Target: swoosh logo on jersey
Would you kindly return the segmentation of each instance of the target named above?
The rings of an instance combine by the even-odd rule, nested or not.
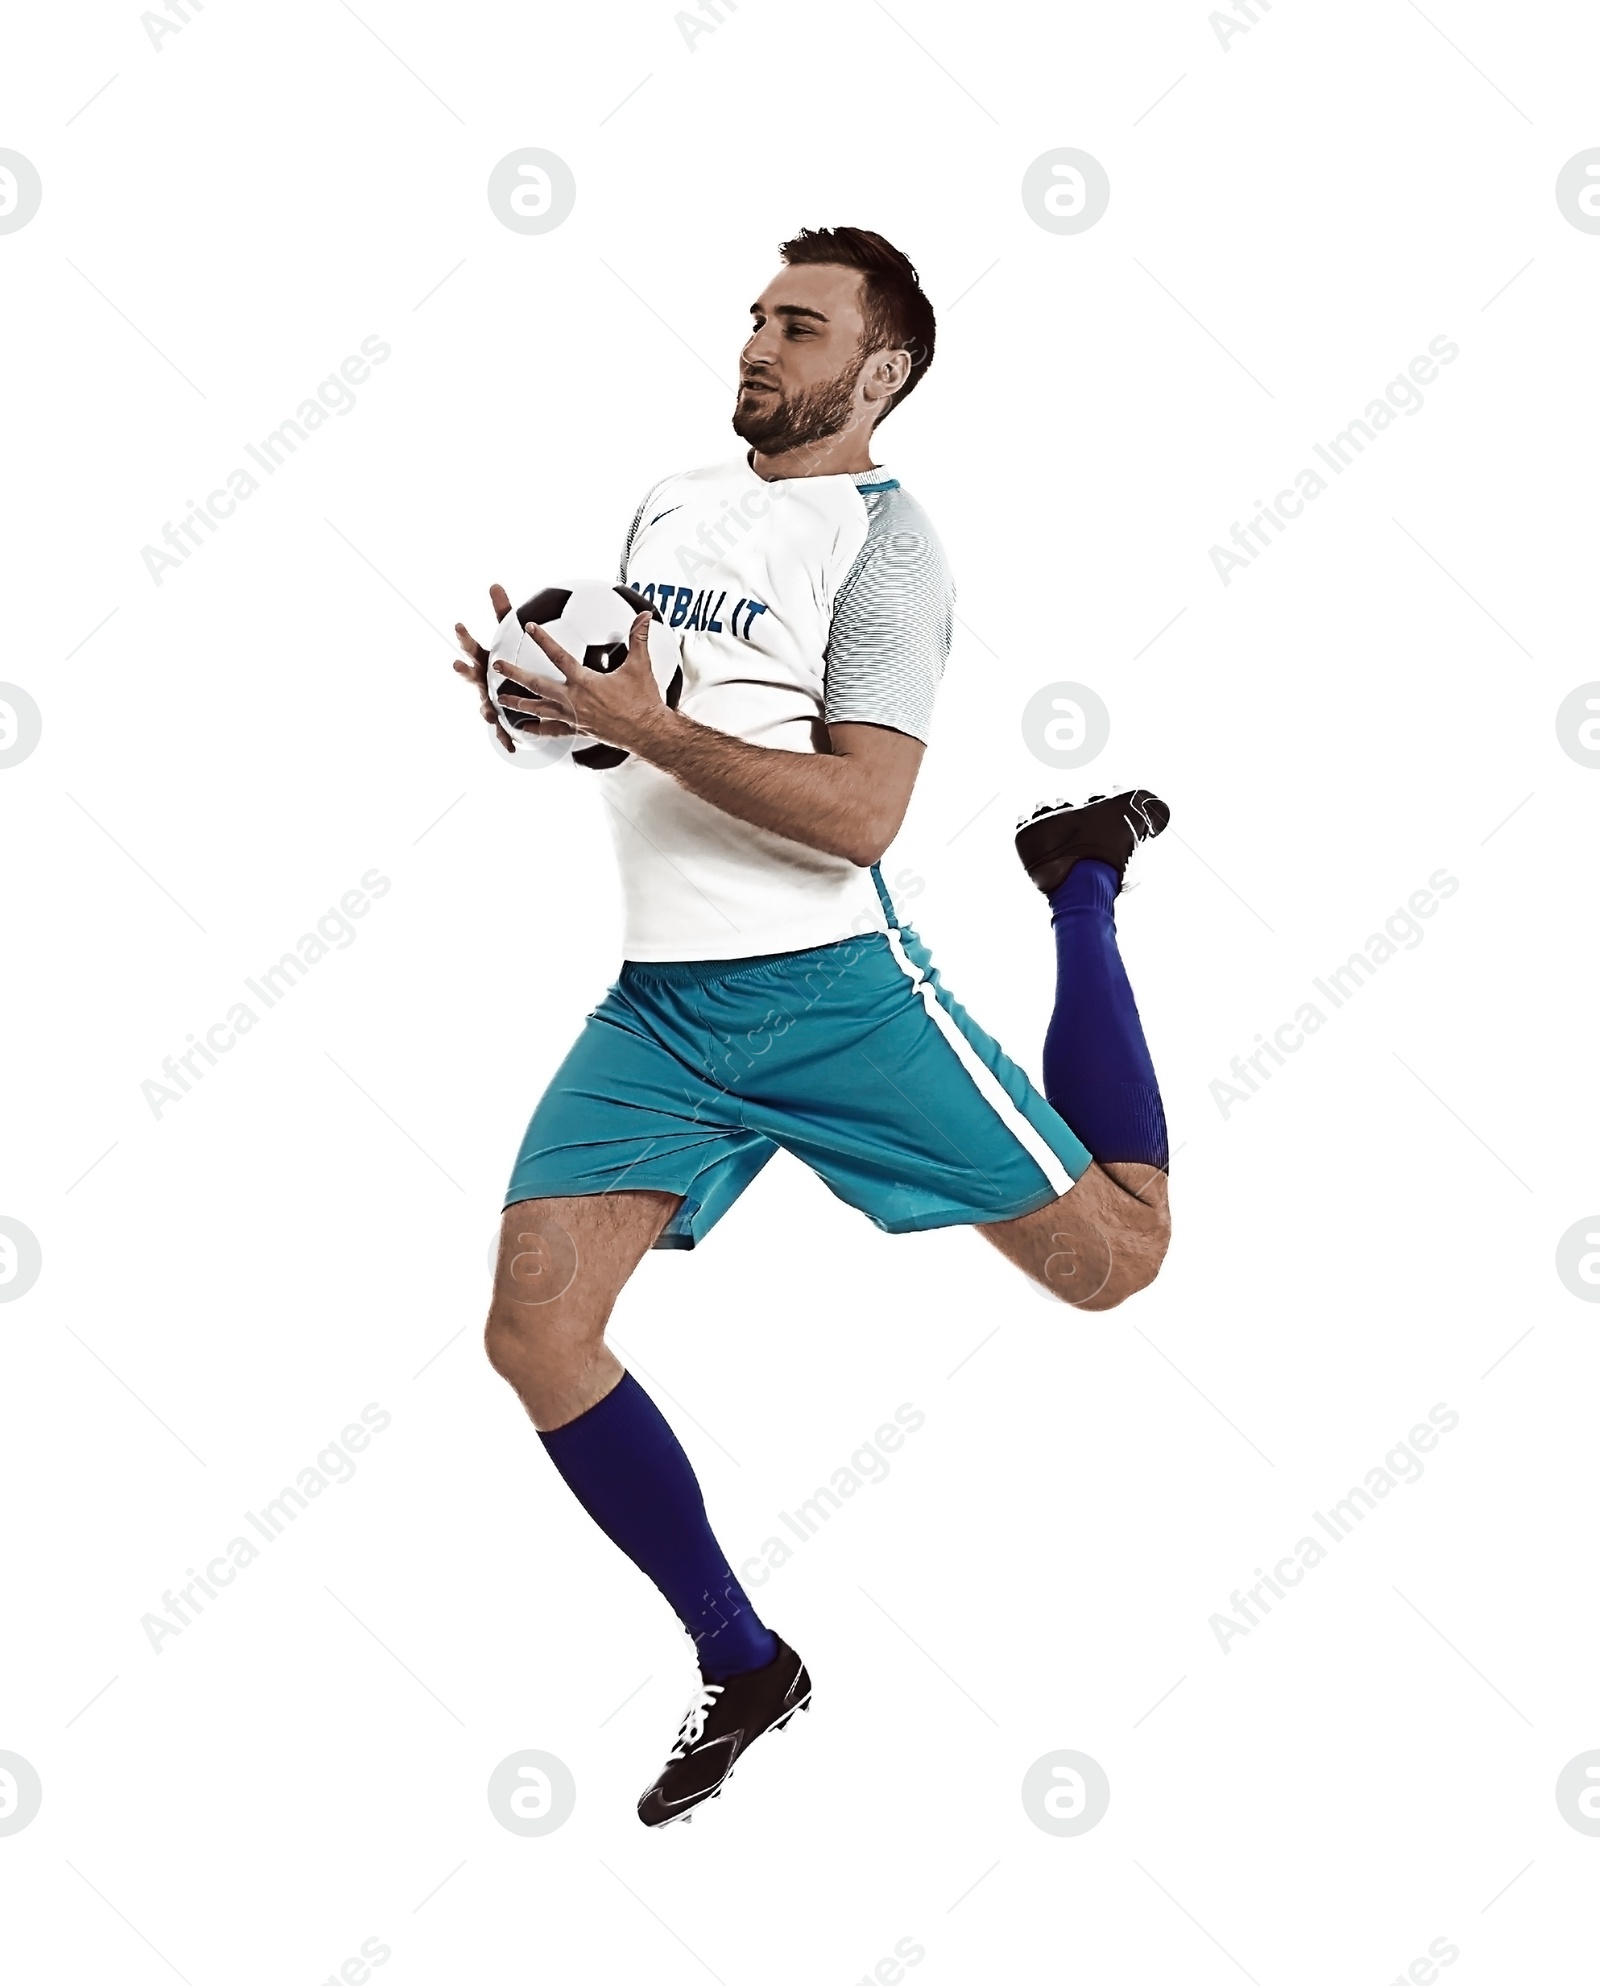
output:
[[[649,520],[649,526],[652,526],[666,516],[674,513],[677,509],[681,509],[684,506],[680,504],[658,514]]]

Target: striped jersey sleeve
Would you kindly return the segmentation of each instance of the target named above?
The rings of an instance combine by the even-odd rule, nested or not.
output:
[[[899,731],[926,743],[930,734],[934,699],[952,641],[954,584],[943,549],[924,511],[895,481],[885,486],[861,488],[868,511],[868,537],[835,597],[826,655],[824,718],[827,723],[870,723]]]

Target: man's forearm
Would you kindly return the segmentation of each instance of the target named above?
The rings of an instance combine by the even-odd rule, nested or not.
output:
[[[829,753],[801,753],[749,744],[664,707],[651,716],[629,747],[639,756],[671,775],[688,790],[730,816],[826,853],[839,855],[865,866],[877,859],[897,823],[887,830],[856,761]]]

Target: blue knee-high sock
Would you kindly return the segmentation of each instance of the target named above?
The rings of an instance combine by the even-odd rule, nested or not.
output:
[[[574,1420],[539,1436],[563,1478],[593,1520],[662,1592],[693,1639],[705,1680],[717,1681],[767,1665],[779,1652],[776,1637],[762,1625],[709,1527],[701,1490],[687,1457],[664,1417],[632,1376],[625,1373],[616,1388]]]
[[[1155,1075],[1132,991],[1117,948],[1114,909],[1119,884],[1116,872],[1106,863],[1080,859],[1049,898],[1057,952],[1057,999],[1044,1046],[1043,1065],[1046,1097],[1097,1160],[1140,1162],[1165,1167],[1168,1160],[1166,1123]]]

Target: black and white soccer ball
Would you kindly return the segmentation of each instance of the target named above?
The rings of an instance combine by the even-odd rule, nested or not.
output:
[[[526,694],[525,688],[505,674],[501,664],[508,663],[539,679],[562,682],[560,673],[524,629],[530,621],[540,626],[569,654],[585,666],[607,674],[624,660],[633,619],[643,610],[652,614],[648,643],[651,664],[667,707],[676,708],[682,689],[681,642],[649,599],[625,585],[600,582],[546,588],[502,619],[487,664],[487,692],[498,713],[500,725],[515,745],[522,732],[546,759],[551,741],[532,736],[536,720],[530,713],[504,708],[501,693]],[[630,754],[609,744],[597,743],[570,749],[574,763],[601,771],[622,763]]]

